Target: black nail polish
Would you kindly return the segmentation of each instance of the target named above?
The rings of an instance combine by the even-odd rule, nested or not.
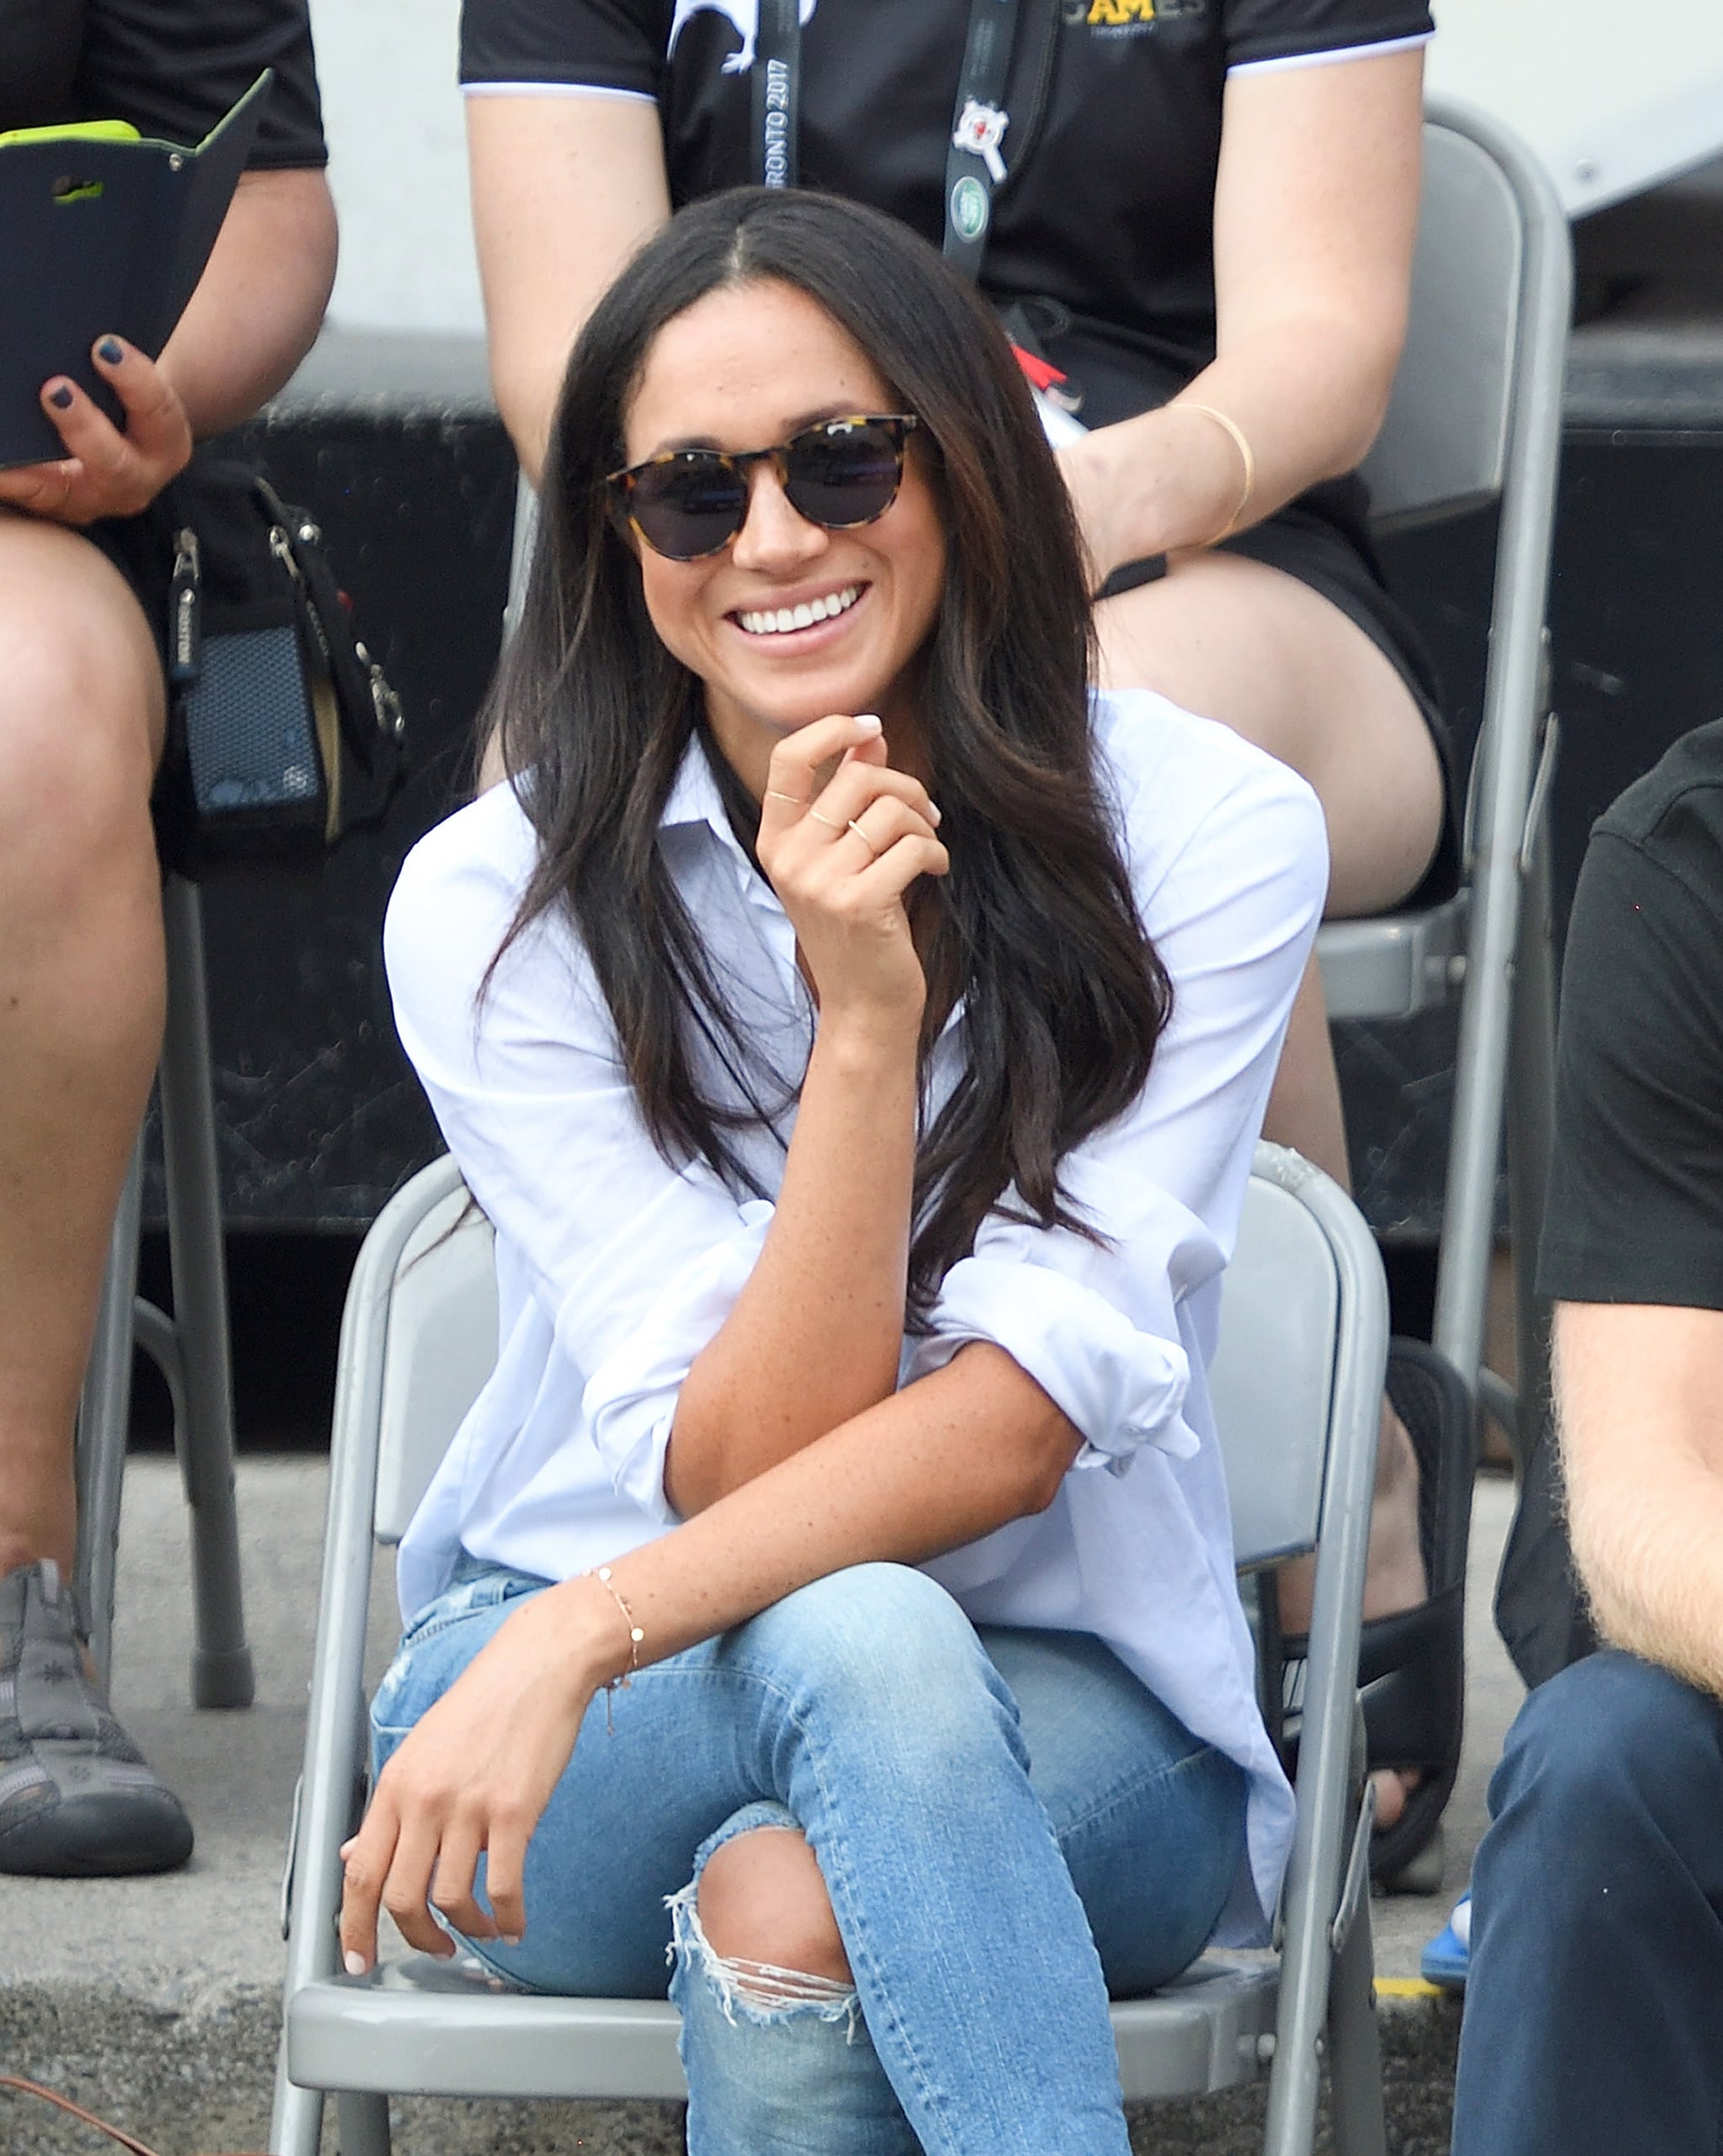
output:
[[[97,348],[98,355],[104,363],[110,365],[119,364],[124,356],[123,348],[119,341],[112,336],[107,336],[100,342]]]
[[[62,384],[50,393],[49,402],[57,409],[63,411],[69,409],[73,402],[73,392],[70,386]]]

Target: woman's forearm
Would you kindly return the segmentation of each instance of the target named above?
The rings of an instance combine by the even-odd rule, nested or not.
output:
[[[1092,550],[1098,579],[1130,559],[1209,545],[1225,534],[1259,522],[1312,485],[1353,469],[1365,454],[1380,424],[1392,376],[1373,341],[1356,344],[1326,321],[1292,322],[1223,355],[1165,406],[1100,430],[1061,453]],[[1249,471],[1238,442],[1211,412],[1225,413],[1250,446]]]
[[[1217,358],[1166,407],[1098,432],[1062,454],[1098,575],[1142,556],[1209,544],[1227,530],[1256,523],[1315,482],[1354,469],[1370,448],[1384,412],[1403,342],[1419,196],[1422,54],[1409,49],[1297,68],[1235,74],[1227,83],[1213,218]],[[1243,453],[1222,425],[1186,407],[1195,402],[1226,415],[1249,442],[1254,469],[1247,498]]]
[[[665,1467],[666,1494],[685,1519],[894,1392],[903,1334],[917,1103],[917,1041],[912,1027],[882,1031],[823,1025],[811,1055],[772,1222],[751,1275],[724,1327],[696,1360],[681,1390]]]
[[[608,1570],[643,1634],[639,1660],[659,1660],[731,1628],[800,1587],[852,1565],[878,1561],[914,1564],[968,1543],[1050,1504],[1083,1439],[1042,1388],[1002,1349],[978,1343],[962,1349],[951,1364],[846,1422],[724,1496],[678,1528],[616,1560]],[[604,1682],[628,1667],[629,1644],[605,1588],[585,1576],[565,1582],[544,1598],[565,1610],[569,1651],[584,1682]]]

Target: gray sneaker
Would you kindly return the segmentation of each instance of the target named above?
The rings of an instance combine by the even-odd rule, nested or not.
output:
[[[177,1798],[155,1776],[114,1718],[96,1680],[87,1647],[79,1633],[71,1592],[54,1561],[45,1560],[0,1576],[0,1873],[86,1878],[164,1872],[183,1865],[193,1850],[192,1826]]]

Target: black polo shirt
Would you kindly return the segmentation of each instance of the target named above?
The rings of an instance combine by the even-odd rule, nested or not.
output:
[[[1231,70],[1294,66],[1429,34],[1426,0],[1020,0],[1018,33],[1004,104],[1009,117],[982,283],[995,300],[1047,299],[1076,318],[1083,348],[1098,339],[1153,396],[1102,383],[1109,368],[1097,357],[1083,417],[1096,424],[1166,395],[1212,358],[1215,336],[1211,220],[1224,85]],[[461,73],[469,89],[508,86],[599,89],[649,98],[662,109],[672,199],[677,204],[755,177],[750,114],[755,0],[464,0]],[[943,235],[945,167],[970,12],[968,0],[803,0],[799,181],[879,206],[939,243]]]
[[[1687,734],[1594,826],[1571,916],[1563,971],[1555,1149],[1539,1276],[1541,1292],[1569,1301],[1656,1304],[1723,1310],[1723,721]]]
[[[306,0],[0,0],[0,130],[103,119],[128,119],[147,136],[191,145],[200,140],[267,66],[276,74],[249,163],[252,168],[321,167],[326,163]]]

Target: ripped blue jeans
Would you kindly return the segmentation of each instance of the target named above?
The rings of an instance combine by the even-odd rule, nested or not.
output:
[[[480,1957],[513,1983],[554,1994],[642,1997],[671,1995],[681,2010],[692,2156],[1129,2156],[1106,2000],[1151,1990],[1195,1958],[1222,1910],[1243,1849],[1245,1778],[1236,1764],[1196,1740],[1097,1640],[1080,1634],[973,1627],[942,1587],[909,1568],[874,1564],[840,1571],[788,1597],[740,1628],[649,1667],[588,1711],[570,1762],[530,1843],[525,1875],[527,1935],[517,1948],[485,1941]],[[698,1923],[697,1880],[714,1848],[761,1825],[799,1827],[818,1859],[852,1973],[853,1985],[717,1958]],[[378,1767],[540,1580],[463,1559],[453,1585],[410,1627],[372,1708]]]

